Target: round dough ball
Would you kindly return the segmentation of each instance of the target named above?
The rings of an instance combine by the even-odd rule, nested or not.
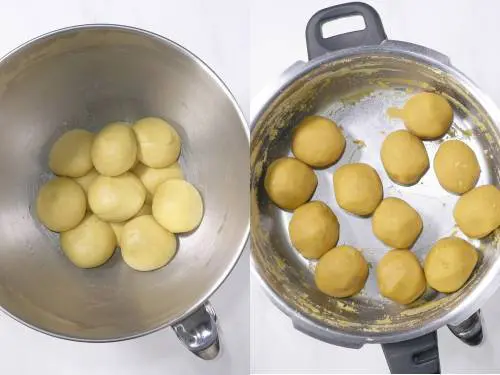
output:
[[[86,195],[88,195],[88,190],[90,186],[95,179],[99,174],[97,172],[93,167],[88,173],[83,176],[74,179],[82,188],[84,191]],[[90,206],[88,203],[87,197],[86,198],[87,206],[87,210],[90,210]]]
[[[134,219],[125,224],[121,234],[121,253],[123,258],[127,265],[136,270],[141,271],[151,271],[162,267],[168,263],[173,257],[176,251],[177,243],[175,235],[171,233],[156,222],[152,215],[146,215]]]
[[[61,233],[60,237],[60,241],[62,249],[65,254],[74,265],[81,268],[90,268],[97,267],[105,263],[112,255],[116,246],[116,239],[113,230],[109,224],[101,220],[93,214],[88,214],[78,226],[68,231]]]
[[[383,188],[380,178],[375,169],[368,165],[363,163],[354,163],[345,165],[337,169],[333,175],[334,191],[337,202],[341,208],[356,215],[365,216],[372,214],[383,198]]]
[[[203,203],[201,195],[193,185],[183,180],[171,179],[162,183],[156,190],[153,200],[152,209],[154,218],[166,229],[173,233],[182,233],[191,231],[198,227],[203,217]]]
[[[93,166],[91,158],[91,149],[94,136],[91,132],[81,129],[73,129],[63,134],[53,145],[49,154],[49,168],[58,176],[79,177],[84,175],[91,170]]]
[[[168,167],[162,168],[151,168],[141,163],[139,163],[134,167],[133,172],[141,181],[144,185],[147,191],[146,202],[152,202],[152,198],[158,186],[165,181],[169,179],[184,179],[183,173],[179,163],[175,162]]]
[[[396,249],[387,252],[377,265],[377,281],[379,289],[382,295],[401,304],[408,304],[414,301],[423,294],[426,288],[426,282],[423,270],[416,256],[411,251],[407,250]]]
[[[88,173],[80,177],[74,179],[82,188],[85,192],[86,193],[88,193],[89,188],[92,183],[99,175],[96,170],[93,167]]]
[[[341,157],[344,151],[346,143],[345,138],[335,122],[329,119],[318,116],[308,116],[301,121],[294,130],[292,140],[292,152],[296,158],[309,165],[316,168],[323,168],[333,164]]]
[[[68,178],[62,177],[57,177],[44,184],[39,190],[36,202],[36,211],[40,222],[52,231],[57,232],[67,231],[75,227],[81,222],[85,215],[86,209],[86,198],[83,189],[74,181]]]
[[[387,245],[399,249],[407,249],[414,244],[421,232],[423,227],[422,219],[416,210],[404,201],[398,198],[389,197],[383,200],[374,212],[372,219],[372,229],[377,238]]]
[[[476,249],[466,241],[457,237],[448,237],[440,240],[432,247],[426,257],[424,265],[424,270],[427,281],[431,287],[440,292],[447,293],[455,292],[463,286],[470,276],[478,260],[478,255]]]
[[[453,109],[447,100],[439,94],[423,92],[412,96],[405,104],[402,111],[402,117],[405,125],[408,130],[419,138],[430,140],[442,137],[449,129],[453,121]]]
[[[336,245],[339,238],[339,223],[334,213],[325,203],[318,201],[312,201],[301,206],[294,211],[292,218],[289,224],[289,233],[292,244],[304,257],[312,259],[318,259],[325,253]]]
[[[264,186],[267,193],[271,200],[278,206],[286,210],[293,210],[309,200],[313,194],[317,186],[317,177],[312,169],[302,162],[294,158],[285,157],[276,160],[271,163],[267,170],[264,182]]]
[[[403,130],[399,130],[389,134],[385,139],[381,148],[381,159],[384,167],[391,180],[399,184],[406,185],[412,185],[418,182],[425,173],[429,167],[429,159],[424,145],[419,138],[407,131]]]
[[[341,298],[351,296],[358,293],[364,286],[368,275],[368,265],[361,252],[350,246],[339,246],[329,251],[320,258],[315,270],[315,282],[318,289],[329,296]]]
[[[106,125],[96,136],[91,151],[91,155],[94,166],[99,173],[106,176],[118,176],[129,170],[135,165],[137,158],[137,141],[135,137],[134,132],[130,126],[125,123],[117,122]]]
[[[164,168],[175,162],[178,158],[181,150],[181,139],[175,129],[165,121],[159,118],[150,117],[139,120],[134,124],[133,129],[136,135],[138,142],[138,159],[144,164],[153,168]]]
[[[90,186],[88,193],[88,199],[91,210],[95,214],[102,220],[110,222],[122,222],[127,220],[137,214],[144,204],[146,195],[146,190],[138,178],[130,172],[128,172],[116,177],[98,176]]]
[[[109,223],[111,226],[116,237],[118,245],[119,244],[120,244],[121,237],[121,233],[123,229],[123,228],[128,221],[116,223],[113,222]],[[146,215],[152,215],[152,208],[150,204],[144,204],[137,214],[134,215],[129,221],[136,217],[138,217]]]
[[[450,140],[441,144],[434,159],[434,169],[439,182],[442,187],[449,192],[458,194],[462,194],[474,188],[479,178],[481,170],[475,154],[471,148],[460,140]]]
[[[455,206],[453,214],[456,222],[461,231],[469,237],[474,238],[483,238],[500,226],[500,191],[495,185],[485,185],[473,189],[460,197]]]
[[[116,223],[111,222],[109,223],[115,235],[116,241],[119,247],[120,245],[121,238],[121,234],[123,230],[123,228],[127,222],[124,222]]]

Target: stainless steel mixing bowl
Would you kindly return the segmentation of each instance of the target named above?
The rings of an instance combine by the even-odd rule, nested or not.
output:
[[[427,371],[435,369],[436,363],[414,363],[413,356],[430,349],[437,350],[435,330],[447,324],[456,324],[472,315],[498,286],[500,269],[500,233],[472,243],[481,251],[481,261],[471,278],[461,290],[449,295],[439,294],[430,289],[416,302],[408,306],[401,306],[380,296],[376,283],[375,268],[378,261],[389,249],[373,235],[370,219],[356,217],[345,212],[338,206],[333,193],[332,173],[343,164],[360,161],[372,164],[382,178],[385,196],[402,197],[420,212],[424,222],[423,232],[413,250],[422,261],[433,242],[444,236],[460,234],[453,221],[452,210],[458,197],[448,193],[441,188],[431,168],[417,186],[405,187],[394,184],[384,171],[379,155],[381,143],[388,133],[404,127],[401,121],[389,118],[386,114],[388,108],[402,106],[409,96],[423,90],[440,92],[450,100],[455,114],[453,127],[445,139],[454,138],[463,140],[473,148],[480,162],[482,171],[479,184],[500,184],[500,113],[497,107],[468,79],[451,65],[450,60],[444,55],[420,46],[387,40],[379,17],[371,7],[360,3],[351,3],[322,10],[312,17],[306,32],[310,61],[296,64],[283,74],[275,85],[269,87],[256,99],[259,110],[253,118],[251,148],[251,215],[252,259],[256,274],[274,303],[290,316],[295,327],[316,338],[342,346],[359,347],[366,343],[383,343],[387,353],[406,346],[400,342],[428,334],[425,339],[413,341],[406,353],[398,353],[403,367],[393,367],[398,370]],[[306,116],[313,114],[327,116],[342,126],[347,140],[346,151],[338,163],[330,168],[316,171],[319,183],[313,199],[325,201],[340,219],[340,244],[348,244],[360,248],[371,267],[368,280],[363,292],[347,300],[327,297],[315,287],[313,276],[316,262],[304,258],[293,248],[288,235],[288,225],[291,215],[271,203],[263,187],[266,168],[276,158],[289,155],[292,129]],[[321,36],[321,26],[326,22],[352,15],[362,15],[367,29],[326,39]],[[442,141],[424,142],[431,160]],[[386,345],[395,342],[401,343],[393,347]]]
[[[173,324],[177,333],[195,350],[206,349],[208,339],[216,339],[214,316],[210,307],[202,305],[229,274],[241,254],[249,229],[248,185],[249,163],[247,126],[235,101],[220,79],[198,58],[177,44],[152,33],[128,27],[108,25],[89,25],[74,27],[50,33],[27,43],[3,58],[0,63],[0,234],[0,305],[8,314],[34,328],[59,337],[85,341],[109,341],[136,337]],[[155,272],[143,273],[132,270],[122,261],[119,251],[103,267],[87,270],[75,268],[60,251],[57,236],[44,228],[36,219],[34,201],[39,186],[50,177],[46,159],[51,146],[62,133],[73,128],[86,128],[95,132],[108,122],[122,120],[131,122],[143,116],[163,117],[176,128],[183,140],[181,162],[187,179],[199,189],[204,199],[205,213],[200,227],[192,234],[179,236],[178,253],[169,265]],[[196,319],[187,319],[193,312]]]

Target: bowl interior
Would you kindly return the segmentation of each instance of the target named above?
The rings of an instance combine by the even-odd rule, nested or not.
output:
[[[269,289],[284,305],[289,313],[313,322],[326,329],[367,340],[386,341],[398,334],[414,333],[428,328],[465,303],[471,304],[487,287],[492,278],[499,272],[499,234],[472,243],[480,250],[481,260],[472,277],[462,289],[450,295],[439,294],[429,288],[421,298],[409,306],[401,306],[380,296],[375,279],[375,265],[389,249],[373,235],[370,218],[359,218],[345,212],[337,205],[333,192],[332,174],[339,167],[350,162],[367,162],[378,171],[384,186],[384,196],[401,197],[417,209],[424,221],[423,232],[412,250],[422,262],[433,243],[443,236],[462,235],[453,221],[452,210],[458,197],[448,193],[440,187],[432,167],[432,161],[440,143],[449,138],[461,139],[473,148],[481,165],[482,172],[478,185],[491,183],[500,185],[500,133],[488,110],[483,105],[476,88],[460,75],[435,67],[415,57],[396,55],[390,52],[372,51],[345,57],[315,65],[282,90],[270,101],[256,121],[252,131],[251,152],[251,216],[252,254],[257,271]],[[347,140],[346,150],[338,163],[329,168],[316,171],[319,183],[313,198],[324,201],[333,209],[340,222],[340,244],[347,244],[361,249],[370,266],[369,278],[361,293],[351,298],[339,299],[329,297],[318,291],[314,284],[314,272],[316,261],[307,260],[294,249],[289,239],[287,227],[292,214],[281,210],[271,203],[263,187],[266,168],[274,159],[291,154],[290,147],[291,131],[302,118],[311,113],[331,118],[342,127]],[[410,187],[399,186],[391,181],[384,170],[379,155],[381,144],[387,134],[404,126],[401,120],[388,118],[386,112],[389,107],[401,107],[412,94],[423,90],[440,92],[449,99],[455,112],[454,123],[449,133],[441,140],[425,143],[431,162],[431,168],[417,185]]]
[[[232,97],[217,77],[195,57],[175,44],[152,34],[133,29],[109,26],[91,26],[65,30],[45,36],[22,47],[5,58],[0,65],[0,169],[2,175],[0,189],[0,305],[13,316],[36,328],[68,338],[87,340],[105,340],[120,339],[142,334],[173,322],[201,303],[215,290],[232,268],[241,252],[248,228],[248,137],[243,119]],[[57,235],[42,227],[36,219],[34,203],[39,186],[51,177],[47,164],[47,156],[53,142],[64,132],[73,128],[84,128],[96,131],[110,121],[133,121],[146,116],[162,117],[175,127],[182,139],[181,163],[187,179],[199,189],[204,200],[205,212],[202,224],[194,233],[179,237],[178,253],[169,265],[155,272],[143,273],[134,271],[125,265],[118,251],[104,266],[84,271],[74,267],[60,251]]]

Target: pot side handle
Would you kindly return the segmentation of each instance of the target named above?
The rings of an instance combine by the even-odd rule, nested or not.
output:
[[[217,326],[217,317],[213,308],[208,301],[186,318],[171,326],[178,338],[192,353],[205,360],[211,360],[216,358],[220,350],[219,340]]]
[[[393,343],[382,344],[382,348],[386,359],[390,369],[391,373],[412,374],[440,374],[440,364],[437,337],[437,333],[435,331],[428,334],[409,340]]]
[[[362,2],[352,2],[334,6],[320,10],[311,17],[306,27],[306,39],[309,61],[327,53],[342,49],[368,45],[377,45],[384,41],[387,37],[380,17],[374,8]],[[339,19],[352,16],[362,16],[365,24],[365,29],[346,33],[326,38],[323,38],[322,27],[325,23]]]

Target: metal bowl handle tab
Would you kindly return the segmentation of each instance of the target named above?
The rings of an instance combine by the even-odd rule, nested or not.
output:
[[[172,326],[172,327],[178,338],[192,353],[205,360],[211,360],[216,358],[220,350],[217,326],[217,318],[214,310],[210,303],[206,303],[186,318]]]
[[[437,332],[432,332],[423,336],[401,342],[382,344],[383,351],[390,369],[391,373],[424,374],[440,374],[440,364],[437,337]]]
[[[306,39],[309,61],[326,53],[342,49],[368,45],[378,45],[387,38],[380,17],[374,8],[364,3],[358,2],[352,2],[334,6],[321,10],[312,16],[307,25],[306,30]],[[323,38],[322,27],[325,23],[339,19],[358,15],[363,17],[365,24],[365,29],[346,33],[326,38]]]

